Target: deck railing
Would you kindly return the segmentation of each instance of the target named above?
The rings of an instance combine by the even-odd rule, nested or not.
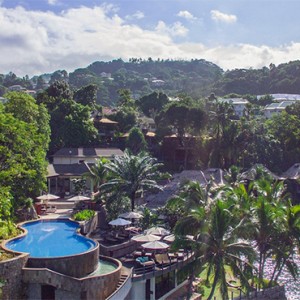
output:
[[[137,281],[147,279],[161,275],[183,267],[185,265],[194,260],[194,252],[189,251],[185,253],[183,259],[179,259],[177,258],[170,261],[170,263],[160,264],[155,263],[155,264],[148,266],[134,267],[132,275],[132,279],[133,281]]]

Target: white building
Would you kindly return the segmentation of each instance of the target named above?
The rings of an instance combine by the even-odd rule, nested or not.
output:
[[[95,164],[96,160],[103,157],[112,160],[115,155],[119,156],[123,156],[123,151],[117,148],[62,148],[56,152],[53,156],[53,164],[75,164],[84,162],[89,163]]]
[[[275,94],[268,94],[273,97],[273,101],[275,102],[290,101],[300,101],[300,95],[298,94],[286,94],[279,93]],[[257,98],[258,99],[266,95],[258,95]]]
[[[250,102],[246,99],[240,98],[224,98],[222,99],[218,99],[218,101],[223,102],[225,102],[230,104],[233,106],[235,114],[240,118],[241,117],[244,115],[244,112],[246,108],[246,105]]]
[[[274,115],[280,113],[285,110],[287,106],[291,105],[296,102],[296,100],[294,101],[282,101],[279,103],[275,102],[268,105],[264,108],[264,116],[269,119],[270,118]]]

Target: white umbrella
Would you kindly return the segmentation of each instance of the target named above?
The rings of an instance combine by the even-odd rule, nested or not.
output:
[[[160,237],[159,237],[155,235],[147,235],[141,234],[143,235],[138,235],[131,238],[131,240],[138,242],[142,242],[144,243],[160,240]]]
[[[165,229],[166,228],[160,227],[153,227],[145,231],[146,234],[150,234],[162,236],[171,234],[170,233],[170,231]]]
[[[117,226],[125,226],[131,224],[131,221],[128,221],[124,219],[120,218],[113,220],[109,222],[110,225]]]
[[[121,218],[130,219],[139,219],[143,217],[143,215],[139,213],[135,212],[127,212],[125,213],[124,213],[118,216]]]
[[[80,201],[91,200],[91,198],[89,197],[84,196],[80,195],[76,195],[78,196],[74,196],[66,200],[71,201]]]
[[[169,248],[169,245],[163,242],[159,241],[151,241],[153,242],[149,242],[141,245],[143,247],[141,248],[152,250],[163,250]]]
[[[47,193],[49,194],[45,194],[37,197],[38,200],[47,200],[45,201],[51,200],[55,200],[60,198],[61,197],[51,194]]]
[[[173,234],[166,236],[163,238],[163,241],[172,242],[174,242],[175,238],[175,235]]]

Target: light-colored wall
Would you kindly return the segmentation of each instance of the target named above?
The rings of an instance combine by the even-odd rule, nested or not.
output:
[[[146,280],[142,280],[142,281],[133,282],[131,290],[129,295],[129,299],[132,300],[140,300],[145,298],[145,292],[146,284]]]
[[[96,157],[83,157],[85,158],[79,157],[54,157],[53,160],[53,164],[76,164],[83,160],[87,163],[95,163],[98,158]]]

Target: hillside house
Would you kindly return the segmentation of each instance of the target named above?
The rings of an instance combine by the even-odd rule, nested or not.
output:
[[[286,107],[291,105],[295,103],[297,101],[284,101],[280,102],[275,102],[270,104],[265,107],[263,111],[264,111],[264,116],[268,119],[272,117],[272,116],[280,113],[286,109]]]
[[[248,100],[241,98],[222,98],[224,99],[220,99],[217,101],[228,103],[232,105],[234,109],[235,115],[240,118],[244,116],[244,111],[245,113],[246,106],[249,102]]]
[[[113,161],[115,155],[122,156],[124,152],[119,149],[115,148],[62,148],[53,155],[53,163],[48,165],[48,173],[47,177],[48,185],[48,192],[53,194],[57,194],[63,197],[74,192],[74,187],[72,181],[74,179],[78,179],[82,178],[83,174],[90,172],[90,167],[96,163],[97,159],[103,158],[103,157]],[[86,180],[86,193],[93,191],[94,187],[92,181]]]

